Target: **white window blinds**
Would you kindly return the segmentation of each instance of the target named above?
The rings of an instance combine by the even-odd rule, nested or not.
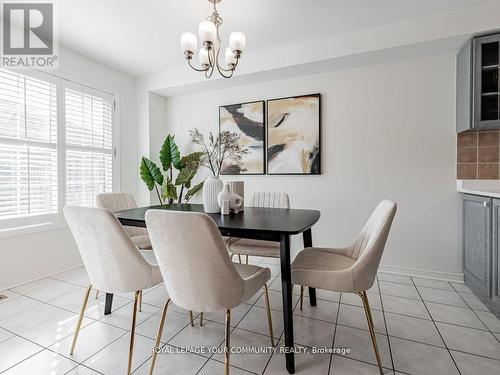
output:
[[[14,229],[56,223],[61,221],[61,210],[64,205],[94,206],[96,193],[113,191],[113,174],[116,162],[114,155],[114,97],[110,94],[61,79],[52,75],[34,71],[14,72],[0,69],[0,234]]]
[[[81,86],[72,85],[64,88],[65,121],[66,169],[66,204],[70,205],[95,206],[95,197],[97,193],[113,191],[113,97]]]
[[[0,69],[0,218],[5,224],[6,219],[45,215],[55,215],[58,210],[58,158],[57,135],[58,124],[57,113],[57,88],[56,84],[47,80],[34,78]]]

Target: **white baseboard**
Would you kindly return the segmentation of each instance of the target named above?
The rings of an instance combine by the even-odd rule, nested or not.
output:
[[[387,265],[380,265],[379,270],[380,272],[384,272],[408,276],[413,276],[433,279],[452,282],[463,283],[464,281],[464,277],[463,273],[452,273],[428,270]]]
[[[81,258],[73,261],[62,264],[49,267],[27,275],[24,275],[6,280],[0,281],[0,290],[10,289],[11,288],[46,277],[51,276],[57,273],[61,272],[83,265]]]

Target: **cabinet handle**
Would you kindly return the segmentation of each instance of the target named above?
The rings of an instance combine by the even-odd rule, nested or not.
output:
[[[483,204],[484,208],[488,208],[489,206],[489,202],[488,201],[484,201]]]

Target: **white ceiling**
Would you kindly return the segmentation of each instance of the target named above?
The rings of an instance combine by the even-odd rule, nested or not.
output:
[[[170,69],[184,63],[184,58],[179,46],[179,35],[185,31],[197,32],[198,23],[211,13],[211,4],[204,0],[60,0],[59,4],[59,38],[62,45],[133,76],[142,76]],[[222,0],[218,7],[220,14],[224,20],[221,37],[225,45],[230,31],[243,31],[247,37],[247,50],[254,51],[304,42],[313,39],[348,33],[406,20],[499,1],[495,0]]]

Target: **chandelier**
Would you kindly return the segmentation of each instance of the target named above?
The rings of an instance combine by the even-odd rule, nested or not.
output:
[[[219,15],[215,5],[222,0],[207,0],[213,4],[213,14],[199,24],[198,34],[202,46],[199,51],[198,55],[201,66],[201,68],[194,67],[191,60],[197,49],[198,40],[195,34],[188,32],[182,33],[180,41],[181,47],[189,66],[196,71],[204,72],[206,78],[210,78],[216,68],[224,78],[231,78],[237,66],[242,53],[246,45],[246,39],[244,34],[240,32],[231,32],[229,39],[229,47],[225,48],[224,59],[228,67],[223,67],[219,62],[219,56],[221,47],[221,43],[219,33],[219,27],[223,24],[223,20]]]

